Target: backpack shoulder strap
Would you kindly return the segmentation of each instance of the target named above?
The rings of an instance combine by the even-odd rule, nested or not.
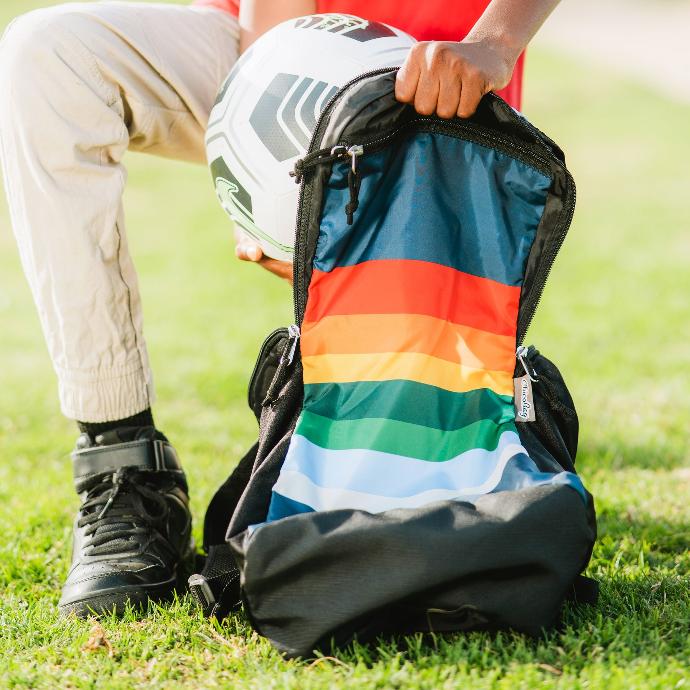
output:
[[[225,543],[227,527],[237,504],[248,483],[251,476],[258,448],[258,440],[239,462],[230,475],[217,490],[210,502],[205,515],[203,538],[203,548],[206,553],[210,553],[211,547]]]
[[[257,441],[240,461],[231,474],[215,493],[207,509],[204,522],[203,549],[207,555],[201,572],[193,574],[188,581],[190,593],[205,616],[214,616],[221,620],[240,605],[240,574],[225,539],[227,528],[233,513],[250,479],[258,448]]]

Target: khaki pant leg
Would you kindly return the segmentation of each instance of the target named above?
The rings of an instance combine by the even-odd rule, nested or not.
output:
[[[135,269],[127,248],[122,198],[127,173],[121,161],[127,148],[190,161],[204,161],[203,132],[218,87],[238,56],[237,19],[218,10],[175,5],[105,2],[69,4],[32,12],[13,21],[0,44],[0,156],[14,232],[58,379],[61,407],[66,416],[88,422],[112,421],[134,414],[152,405],[154,392],[142,327],[142,313]]]

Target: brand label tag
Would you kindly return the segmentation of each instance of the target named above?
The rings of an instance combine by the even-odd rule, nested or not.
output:
[[[532,422],[536,420],[533,397],[532,386],[530,378],[526,375],[514,379],[515,405],[515,418],[516,422]]]

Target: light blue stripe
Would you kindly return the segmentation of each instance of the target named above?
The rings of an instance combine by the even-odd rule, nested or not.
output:
[[[407,497],[433,489],[461,490],[484,486],[496,471],[500,456],[504,448],[512,444],[523,450],[516,432],[509,431],[501,434],[497,448],[493,450],[475,449],[462,453],[454,458],[443,462],[433,462],[366,449],[344,450],[323,449],[297,433],[293,435],[283,467],[284,471],[299,472],[319,487],[345,489],[386,497]],[[502,474],[498,474],[490,485],[479,492],[484,493],[489,491],[500,481]]]
[[[503,481],[492,491],[487,493],[496,493],[548,485],[555,486],[560,485],[569,487],[577,492],[586,505],[587,500],[585,489],[579,477],[573,473],[565,472],[552,474],[522,469],[520,466],[532,461],[526,455],[519,455],[511,459],[506,467]],[[266,523],[294,515],[310,512],[316,512],[316,508],[283,496],[278,491],[273,491],[268,515]],[[454,499],[460,502],[474,504],[483,494],[467,495]],[[329,508],[323,507],[318,510],[326,510]]]
[[[526,455],[517,455],[506,466],[501,480],[492,493],[503,491],[517,490],[528,487],[550,484],[560,484],[569,486],[578,492],[585,503],[587,503],[586,491],[580,477],[576,474],[564,471],[556,474],[544,472],[540,472],[533,460]]]
[[[433,463],[368,450],[334,451],[320,448],[299,435],[294,435],[279,479],[274,487],[267,522],[303,512],[348,508],[361,509],[374,513],[401,507],[417,507],[426,504],[422,494],[429,493],[429,502],[436,500],[456,500],[473,503],[482,495],[545,485],[565,485],[577,491],[586,504],[586,493],[579,476],[568,472],[555,474],[540,472],[535,464],[520,448],[517,433],[505,432],[496,451],[472,450],[444,463]],[[443,497],[434,497],[434,492],[445,492]]]

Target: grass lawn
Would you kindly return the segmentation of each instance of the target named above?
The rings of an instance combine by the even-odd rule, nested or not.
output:
[[[535,642],[518,635],[461,635],[432,638],[413,637],[368,648],[358,646],[318,663],[285,661],[238,616],[220,625],[199,618],[186,598],[166,608],[153,607],[148,617],[102,621],[110,646],[86,646],[94,622],[58,619],[56,605],[69,560],[71,524],[78,502],[72,490],[69,456],[76,428],[59,414],[54,377],[18,260],[4,206],[0,206],[0,620],[0,687],[127,688],[142,683],[150,687],[343,688],[604,688],[610,690],[690,688],[690,454],[688,450],[690,407],[690,321],[687,308],[690,285],[689,107],[671,103],[634,84],[611,78],[603,68],[582,66],[535,49],[528,60],[526,114],[564,147],[579,188],[579,205],[574,224],[528,338],[559,363],[578,404],[582,426],[578,466],[598,505],[600,534],[588,574],[601,580],[601,602],[596,609],[566,611],[564,629]],[[291,291],[275,278],[232,259],[232,234],[204,169],[132,155],[127,200],[130,242],[139,267],[149,345],[158,387],[157,422],[178,447],[190,479],[198,535],[209,496],[256,435],[256,425],[245,404],[246,384],[259,344],[268,330],[291,322]],[[2,0],[0,28],[17,13],[46,2]]]

